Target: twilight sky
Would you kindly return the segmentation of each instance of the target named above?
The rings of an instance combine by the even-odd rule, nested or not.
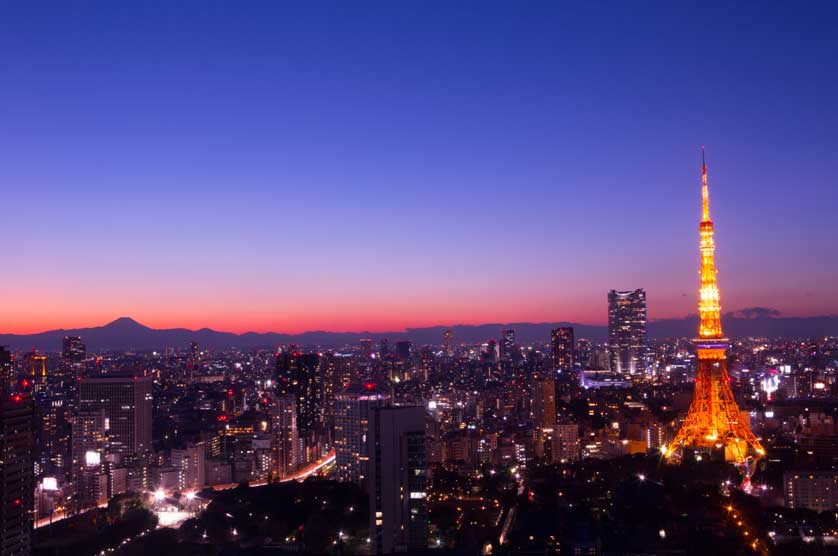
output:
[[[697,310],[700,145],[706,144],[723,311],[763,305],[790,315],[838,314],[838,187],[835,167],[838,160],[838,13],[833,2],[553,2],[365,1],[307,2],[62,2],[5,2],[0,9],[0,222],[3,251],[0,284],[0,333],[102,324],[124,314],[154,327],[210,327],[230,331],[381,330],[433,324],[523,321],[606,322],[606,290],[646,287],[651,318],[678,317]]]

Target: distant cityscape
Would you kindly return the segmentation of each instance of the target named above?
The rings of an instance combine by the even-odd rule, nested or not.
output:
[[[25,554],[34,521],[35,554],[62,553],[43,532],[100,511],[118,499],[149,508],[152,521],[179,528],[176,544],[199,545],[210,536],[228,543],[266,543],[281,551],[339,551],[380,554],[404,551],[464,549],[594,554],[631,549],[630,539],[611,537],[595,524],[622,487],[613,486],[626,465],[638,469],[636,476],[657,490],[671,467],[660,467],[660,455],[673,440],[692,400],[698,359],[691,339],[648,339],[645,290],[607,292],[608,340],[579,338],[573,327],[557,327],[540,342],[520,343],[513,328],[498,330],[496,337],[479,343],[461,342],[452,329],[445,329],[434,345],[374,336],[337,349],[313,345],[281,345],[273,349],[206,349],[199,344],[137,352],[89,351],[80,336],[65,336],[54,351],[0,349],[0,369],[5,390],[2,409],[4,554]],[[744,496],[783,510],[747,516],[760,531],[759,545],[816,539],[829,545],[836,538],[834,521],[812,523],[811,512],[830,512],[838,507],[838,405],[838,338],[737,338],[729,344],[730,385],[751,429],[761,438],[768,455],[756,465],[751,495],[731,493],[740,480],[735,472],[717,469],[727,458],[713,449],[693,451],[682,465],[725,477],[719,503]],[[285,524],[283,536],[267,541],[235,514],[224,523],[204,523],[217,500],[236,485],[284,485],[317,477],[353,486],[348,495],[367,518],[339,519],[314,540]],[[646,524],[658,536],[644,554],[675,554],[694,532],[677,520]],[[572,528],[545,536],[539,523],[542,504],[563,515],[575,506]],[[120,546],[142,546],[148,523],[101,550],[131,553]],[[724,511],[705,525],[721,537],[727,517]],[[550,484],[559,489],[559,500],[540,491]]]

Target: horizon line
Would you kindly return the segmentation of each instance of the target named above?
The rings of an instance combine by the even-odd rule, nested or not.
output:
[[[55,328],[32,332],[10,332],[0,331],[0,336],[31,336],[59,332],[63,332],[104,328],[120,321],[127,320],[149,330],[156,331],[162,331],[183,330],[193,332],[207,331],[224,334],[232,334],[238,336],[253,334],[271,334],[293,336],[300,336],[313,333],[346,334],[360,335],[365,334],[408,333],[412,330],[439,328],[472,327],[490,326],[529,325],[564,324],[593,327],[607,327],[608,323],[590,323],[565,320],[541,321],[502,321],[473,323],[441,324],[407,327],[400,329],[374,330],[344,330],[310,329],[299,332],[288,332],[273,330],[247,330],[240,332],[216,329],[205,326],[197,328],[190,328],[183,326],[178,326],[163,328],[158,328],[144,324],[131,316],[120,316],[100,325]],[[746,320],[756,320],[762,318],[779,320],[784,319],[801,319],[838,318],[838,314],[825,314],[804,316],[792,315],[773,315],[769,314],[750,317],[738,314],[748,309],[743,309],[739,311],[730,311],[722,315],[724,319],[735,318]],[[664,321],[699,319],[698,313],[689,313],[679,317],[667,317],[651,319],[647,319],[647,324]]]

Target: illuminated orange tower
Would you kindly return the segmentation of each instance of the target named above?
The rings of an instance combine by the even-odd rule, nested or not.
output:
[[[699,335],[694,341],[698,360],[693,399],[686,418],[674,441],[664,450],[665,458],[680,457],[684,448],[724,449],[725,459],[740,464],[746,464],[753,459],[764,456],[764,450],[734,400],[725,355],[730,341],[723,336],[720,318],[721,313],[715,263],[714,225],[710,217],[707,171],[702,147],[702,220],[700,224],[700,248],[701,256],[699,314],[700,318]]]

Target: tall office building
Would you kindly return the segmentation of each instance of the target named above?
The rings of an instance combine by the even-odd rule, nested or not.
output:
[[[53,375],[51,382],[58,383],[58,387],[63,390],[68,390],[74,393],[77,385],[76,377],[84,376],[86,353],[86,347],[79,336],[65,336],[62,341],[61,363],[56,371]]]
[[[500,359],[504,361],[510,361],[516,344],[515,335],[515,331],[512,329],[506,329],[501,332],[500,344],[499,342],[500,350]]]
[[[647,365],[647,354],[648,348],[646,310],[646,295],[644,289],[638,289],[631,291],[610,291],[608,295],[609,329],[608,341],[610,366],[612,371],[618,373],[632,374],[645,372]]]
[[[295,397],[291,395],[276,396],[271,411],[271,428],[272,440],[271,444],[272,456],[272,476],[277,479],[284,479],[294,471],[299,463],[299,440],[297,430],[297,414]]]
[[[33,501],[33,440],[32,436],[33,406],[31,397],[26,392],[12,393],[9,388],[0,388],[0,556],[28,556],[31,552],[31,537],[34,506]]]
[[[554,371],[572,371],[575,361],[575,346],[574,329],[571,327],[560,327],[552,330],[551,335],[551,353]]]
[[[58,389],[54,391],[40,392],[33,395],[35,430],[34,428],[36,472],[40,475],[64,477],[69,462],[70,450],[70,422],[65,393]]]
[[[427,548],[428,539],[428,516],[426,482],[426,445],[425,438],[426,416],[424,408],[416,406],[378,407],[370,412],[370,431],[368,435],[369,469],[370,531],[372,554],[388,554]]]
[[[97,458],[102,461],[108,456],[124,459],[143,454],[152,448],[152,377],[118,376],[107,377],[83,378],[80,382],[78,408],[73,430],[73,457],[75,469],[79,470]],[[89,452],[99,453],[93,457]]]
[[[335,429],[336,475],[338,481],[353,482],[365,487],[368,461],[367,440],[369,429],[370,412],[386,403],[388,397],[376,389],[375,383],[367,383],[362,386],[354,385],[335,396]]]
[[[277,355],[277,396],[283,396],[290,395],[294,397],[296,408],[296,425],[301,437],[311,436],[320,430],[324,396],[320,370],[320,357],[318,353],[309,353],[298,350],[295,345],[286,350],[281,350]]]

